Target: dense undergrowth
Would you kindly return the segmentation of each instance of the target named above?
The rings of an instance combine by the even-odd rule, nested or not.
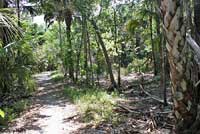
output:
[[[119,94],[117,92],[113,92],[110,94],[109,94],[105,91],[103,89],[93,88],[82,88],[66,87],[65,89],[65,93],[72,101],[74,103],[78,106],[78,109],[83,119],[83,121],[88,122],[97,123],[95,124],[105,121],[111,122],[114,124],[118,122],[118,118],[117,113],[114,113],[113,111],[116,104],[116,100],[119,98]]]
[[[28,108],[30,104],[30,100],[28,99],[21,99],[17,101],[16,101],[10,105],[2,107],[2,110],[0,110],[0,129],[3,128],[7,127],[8,123],[12,121],[14,119],[20,116],[20,115],[24,110]]]

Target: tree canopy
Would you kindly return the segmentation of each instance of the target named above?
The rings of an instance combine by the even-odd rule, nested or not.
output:
[[[19,114],[22,110],[25,103],[24,99],[28,100],[39,92],[41,84],[45,86],[44,81],[40,82],[35,74],[39,73],[43,74],[42,78],[51,77],[55,83],[61,83],[67,95],[75,104],[79,105],[82,113],[91,120],[95,120],[100,124],[109,120],[114,127],[113,123],[125,113],[129,113],[133,114],[130,118],[135,120],[137,115],[140,120],[144,114],[146,118],[151,118],[152,123],[147,129],[151,132],[158,132],[159,128],[163,130],[166,126],[170,133],[174,132],[178,134],[200,133],[199,109],[200,69],[199,65],[200,53],[199,27],[200,15],[199,11],[200,4],[200,0],[190,0],[186,1],[178,0],[70,0],[0,0],[0,131],[2,125],[7,124],[15,118],[14,114]],[[133,99],[137,101],[138,97],[141,105],[146,105],[150,111],[142,111],[140,106],[134,109],[132,108],[131,104],[127,106],[124,102],[128,102]],[[51,76],[41,73],[47,71],[50,72]],[[149,99],[153,100],[146,103],[143,100]],[[117,102],[117,99],[125,100],[122,105],[122,101]],[[161,119],[161,116],[168,119],[169,123],[164,119]],[[120,128],[120,121],[116,121],[118,125]],[[91,114],[91,119],[87,116]],[[46,92],[45,89],[40,92]],[[160,120],[155,119],[157,116]]]

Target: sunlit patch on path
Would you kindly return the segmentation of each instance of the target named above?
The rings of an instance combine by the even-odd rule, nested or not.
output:
[[[6,134],[58,134],[69,134],[85,126],[86,125],[77,121],[71,120],[70,119],[70,117],[77,115],[77,111],[76,106],[71,103],[70,102],[63,94],[64,84],[62,83],[54,83],[50,78],[51,73],[49,72],[45,72],[34,76],[36,78],[38,85],[38,89],[35,96],[32,99],[32,104],[30,108],[30,109],[21,114],[23,115],[17,119],[10,124],[10,129],[3,133]],[[69,119],[69,120],[66,121],[66,119]]]

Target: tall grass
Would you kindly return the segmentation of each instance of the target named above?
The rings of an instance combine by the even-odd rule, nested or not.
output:
[[[51,73],[51,76],[52,80],[56,82],[61,81],[64,79],[64,75],[60,70],[56,70],[58,71],[53,71],[55,72]]]
[[[111,93],[113,94],[109,94],[105,91],[101,89],[89,88],[79,89],[81,88],[72,88],[68,87],[65,89],[65,93],[78,107],[79,111],[81,114],[85,122],[89,122],[98,123],[104,121],[114,121],[116,115],[113,111],[114,107],[115,107],[116,101],[115,101],[118,97],[118,93],[116,92]]]

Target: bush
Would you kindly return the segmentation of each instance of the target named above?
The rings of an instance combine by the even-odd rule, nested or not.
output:
[[[9,122],[18,117],[22,111],[23,111],[30,105],[30,101],[27,99],[22,99],[24,100],[20,100],[13,103],[12,105],[8,106],[2,108],[2,110],[0,110],[0,127],[1,125],[6,126],[8,123]],[[2,115],[4,116],[1,116]]]

